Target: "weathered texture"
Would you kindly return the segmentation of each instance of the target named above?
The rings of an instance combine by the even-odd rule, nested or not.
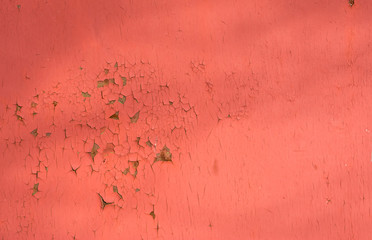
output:
[[[53,1],[32,0],[28,1],[2,1],[0,10],[0,157],[0,237],[6,239],[368,239],[372,234],[371,200],[372,196],[372,120],[371,25],[369,21],[372,3],[368,1],[284,1],[107,1]]]

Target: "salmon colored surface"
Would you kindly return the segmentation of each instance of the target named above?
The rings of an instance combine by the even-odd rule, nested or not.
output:
[[[372,235],[372,81],[372,1],[357,0],[351,7],[348,0],[309,1],[239,0],[224,1],[188,0],[181,1],[123,0],[58,0],[5,0],[0,2],[0,235],[1,239],[232,239],[338,239],[371,239]]]

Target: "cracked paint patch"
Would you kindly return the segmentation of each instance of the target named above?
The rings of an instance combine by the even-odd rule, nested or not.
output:
[[[1,130],[9,147],[1,150],[5,155],[16,150],[24,159],[24,168],[29,171],[28,185],[33,184],[31,196],[35,196],[39,202],[45,201],[63,185],[72,181],[75,188],[80,188],[82,181],[95,183],[84,193],[91,196],[98,195],[98,200],[90,205],[115,215],[134,209],[139,214],[150,215],[154,220],[156,216],[154,209],[149,213],[144,206],[154,204],[156,197],[156,184],[153,180],[160,170],[161,166],[153,168],[153,164],[158,161],[165,162],[179,161],[180,157],[174,157],[174,153],[181,155],[179,146],[191,131],[197,120],[193,105],[175,89],[160,80],[157,72],[150,64],[141,62],[120,64],[109,64],[97,75],[98,79],[86,78],[80,81],[71,80],[59,83],[51,89],[40,90],[21,103],[15,103],[14,112],[8,111],[6,117],[16,116],[20,129],[26,129],[30,126],[35,126],[28,131],[19,131],[17,139],[14,139],[14,147],[10,149],[10,131]],[[75,197],[67,187],[64,193],[66,199]],[[43,183],[43,192],[39,191],[39,182]],[[167,145],[174,149],[172,154]],[[163,149],[158,149],[159,144],[163,145]],[[109,211],[106,206],[112,206]],[[38,183],[32,183],[36,179]]]

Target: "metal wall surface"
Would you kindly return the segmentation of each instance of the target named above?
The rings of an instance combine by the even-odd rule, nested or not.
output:
[[[371,157],[372,105],[371,2],[358,0],[350,7],[348,0],[310,1],[245,1],[241,0],[223,1],[163,1],[136,0],[120,1],[97,0],[91,1],[3,0],[0,5],[0,234],[3,239],[343,239],[371,239],[372,167]]]

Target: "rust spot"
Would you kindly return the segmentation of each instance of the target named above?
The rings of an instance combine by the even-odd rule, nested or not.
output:
[[[131,117],[130,116],[131,123],[136,123],[138,121],[139,117],[139,115],[140,111],[139,111],[136,113]]]
[[[122,195],[118,192],[118,190],[117,186],[114,185],[113,188],[113,192],[117,193],[119,195],[120,199],[123,199]]]
[[[109,83],[111,83],[115,84],[115,79],[113,78],[109,78],[111,79],[105,79],[102,81],[97,81],[97,88],[99,88],[109,85]]]
[[[108,118],[110,118],[115,120],[119,120],[119,112],[118,111],[116,112],[112,115]]]
[[[160,152],[159,154],[158,152],[154,161],[154,163],[158,161],[168,162],[172,162],[172,154],[170,153],[170,149],[165,145]]]
[[[146,143],[147,146],[152,147],[153,145],[149,139]]]
[[[86,98],[89,97],[91,97],[91,95],[87,92],[82,92],[82,96]]]
[[[35,183],[33,187],[33,191],[32,195],[34,195],[40,191],[38,189],[39,183],[36,183],[36,185]]]
[[[32,108],[36,108],[37,107],[37,103],[35,102],[31,102],[31,106]]]
[[[94,163],[94,159],[98,152],[99,147],[100,148],[98,144],[94,143],[94,144],[92,148],[91,152],[89,152],[90,155]]]
[[[135,179],[138,173],[138,169],[137,169],[139,165],[139,161],[138,160],[136,161],[131,161],[129,162],[134,170],[134,173],[132,175]]]
[[[22,122],[23,122],[24,118],[22,116],[18,115],[16,115],[17,119],[18,120]]]
[[[121,172],[125,175],[127,175],[128,174],[130,170],[129,171],[129,167],[127,168],[123,171]]]
[[[126,100],[126,96],[123,95],[122,97],[119,97],[118,101],[122,104],[124,104]]]
[[[123,86],[126,86],[127,82],[127,78],[122,76],[120,76],[123,82]]]
[[[98,81],[97,84],[97,88],[100,88],[105,86],[108,85],[109,82],[107,80],[107,83],[104,79],[104,81]]]
[[[156,216],[154,212],[154,204],[153,206],[153,209],[149,214],[154,220]]]
[[[137,168],[139,165],[139,161],[133,161],[132,164],[133,168],[137,169]]]
[[[38,128],[34,129],[31,133],[35,138],[38,134],[38,129],[36,129]]]

